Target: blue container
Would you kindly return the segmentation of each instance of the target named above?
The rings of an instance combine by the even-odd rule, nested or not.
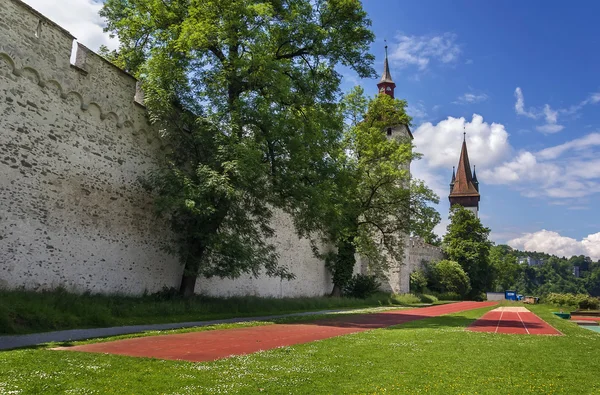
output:
[[[518,294],[517,296],[517,300],[520,301],[523,299],[523,295]]]
[[[517,295],[516,291],[508,290],[506,291],[505,292],[505,299],[508,300],[516,301],[517,299]]]

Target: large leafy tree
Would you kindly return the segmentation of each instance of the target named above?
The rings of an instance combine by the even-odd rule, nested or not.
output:
[[[355,88],[344,100],[344,116],[349,122],[344,135],[342,148],[333,160],[337,163],[332,185],[328,186],[332,192],[321,202],[324,207],[322,230],[327,242],[337,247],[326,256],[327,265],[332,273],[334,286],[332,295],[338,295],[351,278],[357,254],[366,259],[373,274],[383,274],[391,260],[403,261],[405,237],[411,234],[432,234],[433,227],[439,222],[439,214],[427,204],[438,200],[437,196],[420,181],[410,179],[410,161],[419,157],[412,150],[412,144],[409,138],[388,138],[386,131],[389,126],[409,125],[410,117],[405,113],[406,101],[392,99],[389,95],[380,94],[370,101],[366,99],[362,88]]]
[[[507,245],[497,245],[490,248],[490,262],[493,268],[495,289],[503,291],[513,289],[521,273],[521,267],[517,261],[517,257],[512,253],[513,249]]]
[[[184,295],[192,294],[198,274],[235,277],[244,272],[258,273],[265,267],[268,274],[290,277],[291,273],[278,265],[275,249],[264,240],[274,232],[269,225],[274,205],[283,207],[307,228],[316,221],[308,203],[318,190],[319,181],[332,173],[332,156],[338,148],[343,119],[338,108],[340,76],[334,67],[340,64],[352,68],[362,77],[373,76],[372,57],[367,52],[373,37],[366,14],[357,0],[106,0],[101,13],[108,21],[107,30],[118,36],[121,46],[113,60],[142,80],[151,119],[163,129],[163,135],[170,148],[166,156],[165,167],[148,178],[147,187],[156,192],[159,212],[168,216],[178,239],[176,251],[185,267],[180,290]]]
[[[471,291],[470,296],[477,299],[482,293],[489,290],[492,285],[494,277],[493,268],[490,262],[489,254],[492,243],[489,239],[490,229],[482,225],[480,221],[472,211],[468,210],[461,206],[456,205],[451,208],[450,219],[450,223],[447,228],[447,232],[443,241],[444,248],[449,260],[455,261],[459,263],[467,274],[471,283]]]

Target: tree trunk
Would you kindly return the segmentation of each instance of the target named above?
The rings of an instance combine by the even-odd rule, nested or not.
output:
[[[197,278],[196,274],[192,276],[184,274],[182,277],[181,283],[179,291],[180,295],[181,295],[186,298],[190,297],[194,295],[195,286]]]
[[[335,285],[334,283],[333,289],[330,295],[332,297],[341,297],[342,295],[341,288],[339,285]]]

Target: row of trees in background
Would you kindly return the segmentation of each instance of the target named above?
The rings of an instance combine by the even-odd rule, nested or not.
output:
[[[568,258],[536,252],[525,252],[514,249],[506,245],[493,246],[490,252],[490,259],[495,275],[494,287],[496,290],[515,289],[524,294],[543,295],[554,293],[589,294],[593,296],[600,296],[600,260],[594,261],[589,257],[581,255]],[[531,264],[529,264],[526,259],[522,259],[524,263],[519,263],[519,258],[530,258]]]
[[[591,258],[581,255],[568,258],[537,252],[525,252],[514,249],[507,245],[493,245],[488,238],[490,229],[483,226],[478,218],[469,210],[456,206],[451,209],[450,222],[442,243],[447,259],[439,262],[426,265],[423,270],[414,271],[411,275],[411,288],[414,292],[423,293],[430,291],[442,294],[451,294],[458,298],[483,299],[485,291],[495,291],[516,290],[522,294],[543,296],[561,294],[583,295],[600,296],[600,260],[595,262]]]

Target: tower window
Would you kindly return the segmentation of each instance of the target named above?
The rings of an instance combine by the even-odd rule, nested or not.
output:
[[[391,136],[392,134],[392,128],[387,128],[387,136]]]
[[[42,25],[42,20],[39,20],[37,25],[35,33],[35,37],[39,39],[40,37],[41,39]]]

